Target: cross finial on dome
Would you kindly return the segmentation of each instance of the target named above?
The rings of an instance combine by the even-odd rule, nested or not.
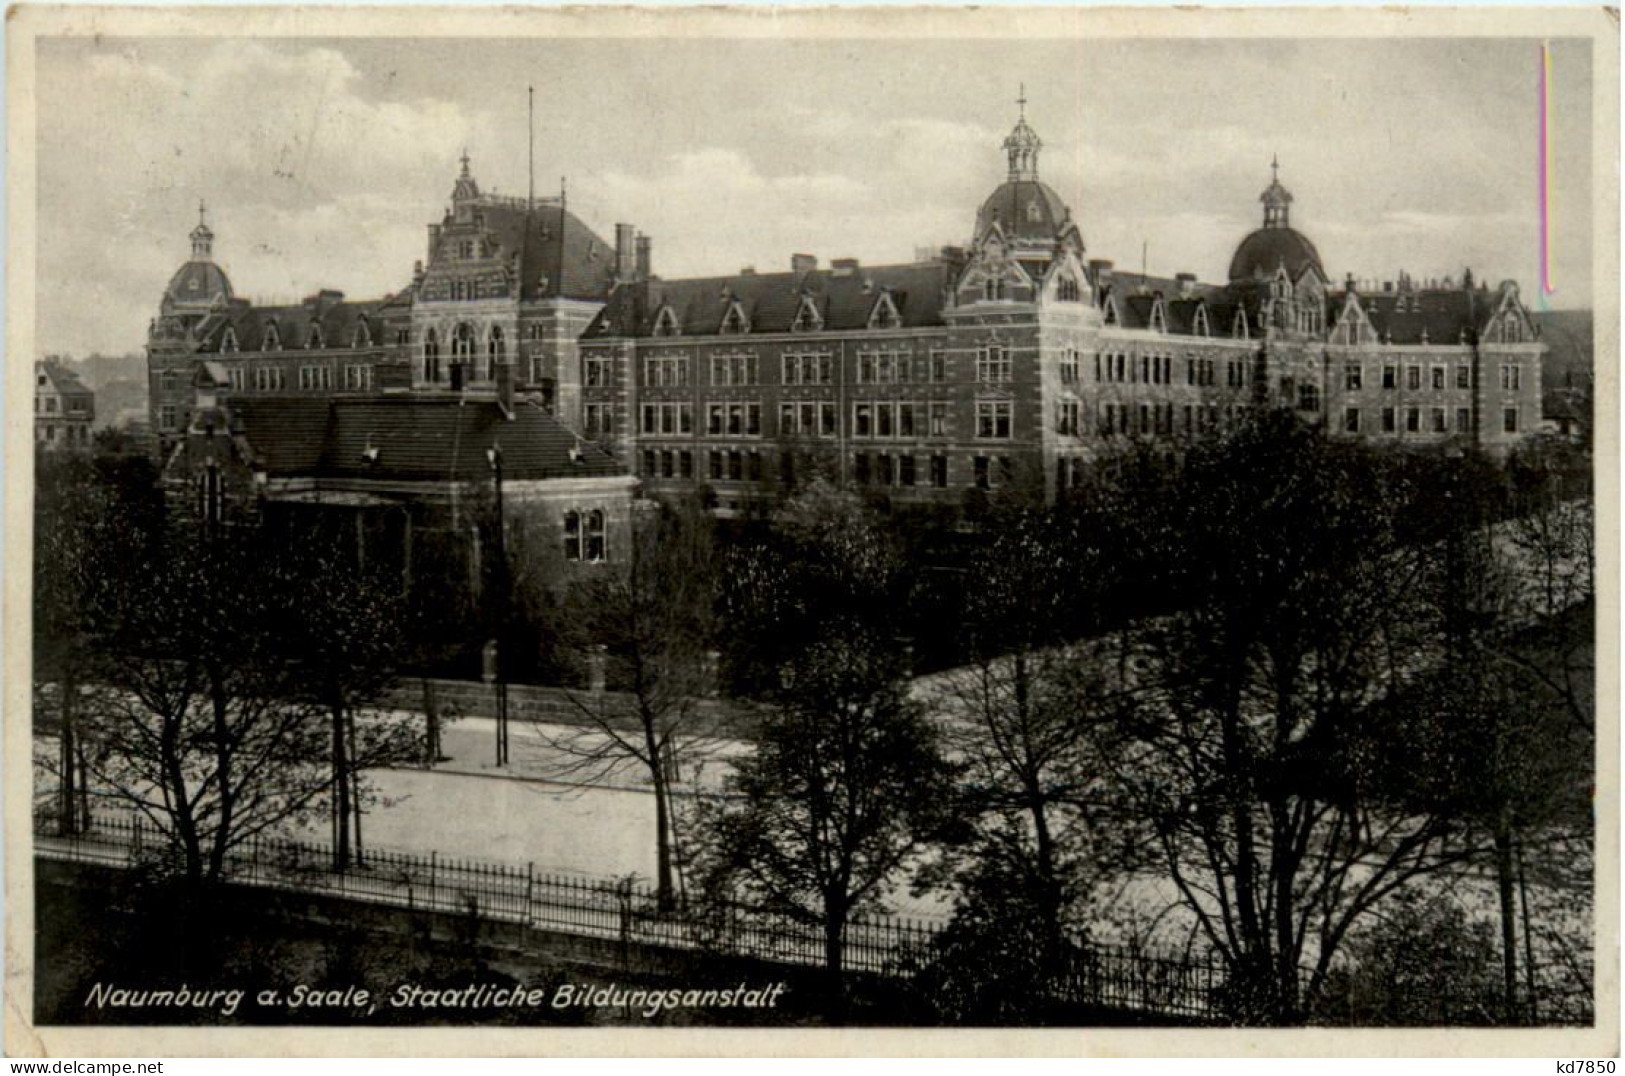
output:
[[[470,177],[470,157],[465,145],[460,159],[461,165],[461,177],[466,178]]]
[[[1272,155],[1272,179],[1270,184],[1259,198],[1264,206],[1264,227],[1289,227],[1289,208],[1293,198],[1289,191],[1280,183],[1278,155]]]
[[[192,243],[192,254],[193,260],[207,261],[212,259],[212,245],[213,233],[207,226],[205,217],[206,209],[204,201],[200,199],[198,204],[199,220],[198,224],[192,231],[190,235]]]
[[[1037,181],[1038,155],[1043,143],[1025,119],[1025,90],[1023,82],[1017,102],[1021,112],[1017,123],[1003,144],[1009,162],[1009,180],[1014,181],[1020,180]]]

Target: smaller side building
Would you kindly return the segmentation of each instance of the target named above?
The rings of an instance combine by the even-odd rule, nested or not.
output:
[[[95,416],[94,393],[80,381],[75,373],[60,363],[47,360],[35,363],[34,418],[36,450],[90,453],[92,445],[92,428]]]
[[[239,516],[249,511],[287,530],[293,539],[323,533],[351,546],[355,561],[400,571],[403,588],[419,586],[460,589],[465,582],[473,598],[495,578],[513,586],[560,587],[585,573],[612,569],[628,560],[636,481],[603,449],[582,441],[535,401],[508,392],[479,398],[450,394],[376,394],[326,397],[232,398],[229,372],[219,363],[203,362],[195,375],[191,425],[163,471],[173,490],[196,498],[205,517],[226,507]],[[493,575],[497,543],[503,548],[507,571]]]

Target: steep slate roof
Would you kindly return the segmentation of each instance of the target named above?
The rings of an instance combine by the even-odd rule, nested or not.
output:
[[[487,481],[491,475],[486,449],[501,446],[504,480],[608,476],[626,473],[604,449],[580,441],[555,418],[534,404],[519,402],[512,420],[505,418],[495,400],[413,396],[321,399],[275,398],[245,400],[232,404],[233,432],[242,434],[258,464],[277,477],[338,477],[409,481]],[[377,450],[377,462],[369,462],[363,452],[369,448]],[[579,453],[579,462],[571,458],[572,449]]]
[[[530,209],[509,199],[479,198],[470,203],[472,211],[480,216],[495,245],[498,258],[509,259],[519,253],[519,292],[522,300],[557,297],[600,302],[607,298],[614,279],[615,250],[563,205],[542,203]],[[545,276],[547,287],[541,288]]]
[[[374,345],[385,343],[382,309],[391,300],[387,299],[359,301],[328,300],[281,306],[257,306],[240,303],[225,311],[211,314],[198,329],[203,351],[220,351],[226,325],[231,325],[240,351],[262,351],[269,325],[274,320],[279,336],[280,349],[284,351],[306,351],[312,324],[320,325],[322,335],[322,350],[352,348],[357,326],[365,319],[370,340]]]
[[[38,366],[39,372],[47,376],[53,388],[60,394],[88,394],[92,391],[79,380],[78,374],[66,367],[54,362],[45,362]]]
[[[1398,344],[1421,344],[1425,335],[1428,343],[1440,345],[1476,342],[1481,326],[1494,314],[1495,294],[1490,292],[1458,288],[1454,289],[1418,289],[1407,292],[1387,292],[1361,297],[1361,304],[1374,329],[1382,339]],[[1345,294],[1332,295],[1332,313],[1335,317],[1341,309]],[[1398,309],[1402,297],[1405,301],[1405,310]]]
[[[800,274],[791,272],[650,282],[619,288],[588,330],[586,336],[650,336],[661,308],[671,306],[684,336],[716,335],[733,301],[738,301],[750,325],[750,334],[790,332],[804,295],[811,298],[823,320],[823,331],[864,330],[882,293],[888,293],[904,328],[941,325],[946,286],[950,283],[950,267],[940,262],[872,267],[860,266],[850,272],[822,269]]]

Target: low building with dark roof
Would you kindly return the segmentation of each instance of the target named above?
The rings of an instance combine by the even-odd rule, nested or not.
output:
[[[193,423],[165,461],[164,476],[176,492],[204,499],[213,491],[236,512],[294,525],[289,533],[353,533],[357,558],[398,565],[407,584],[415,577],[414,557],[432,547],[438,562],[432,578],[444,583],[447,555],[458,560],[450,578],[480,578],[482,548],[490,548],[499,518],[509,548],[533,575],[557,586],[584,572],[627,562],[636,482],[604,449],[580,439],[537,402],[502,393],[490,398],[457,398],[447,394],[233,397],[223,364],[209,360],[195,377]]]

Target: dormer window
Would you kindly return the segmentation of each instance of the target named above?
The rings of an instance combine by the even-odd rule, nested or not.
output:
[[[1246,314],[1244,310],[1238,309],[1232,322],[1232,337],[1239,339],[1248,339],[1250,335]]]
[[[1103,322],[1107,325],[1118,325],[1120,321],[1116,300],[1114,295],[1109,295],[1105,298],[1104,305]]]
[[[811,296],[803,296],[791,328],[793,332],[814,332],[820,330],[823,326],[823,319],[817,308],[816,304]]]
[[[720,327],[720,334],[729,335],[743,334],[749,332],[749,325],[739,301],[733,301],[729,306]]]
[[[1070,276],[1064,276],[1057,282],[1056,297],[1059,302],[1080,302],[1080,290],[1078,282]]]
[[[1211,336],[1211,330],[1206,308],[1205,306],[1198,306],[1193,321],[1192,330],[1194,335],[1206,337]]]
[[[983,287],[983,301],[999,301],[1005,299],[1005,281],[1000,277],[989,276],[984,282]]]
[[[280,334],[275,321],[271,321],[267,325],[264,336],[263,345],[263,350],[272,352],[281,350]]]
[[[680,335],[680,326],[672,309],[668,306],[662,308],[657,317],[653,329],[653,335],[657,337],[674,337]]]
[[[233,328],[228,326],[223,333],[221,344],[221,352],[235,352],[239,349],[236,335]]]
[[[868,327],[872,329],[892,329],[901,326],[901,318],[889,293],[883,291],[871,312]]]
[[[1166,334],[1166,316],[1164,299],[1158,298],[1153,301],[1149,318],[1149,331]]]
[[[308,334],[306,347],[312,349],[318,349],[324,346],[323,334],[319,325],[313,323]]]
[[[371,346],[371,338],[365,321],[363,320],[357,325],[352,344],[354,348],[363,348]]]

